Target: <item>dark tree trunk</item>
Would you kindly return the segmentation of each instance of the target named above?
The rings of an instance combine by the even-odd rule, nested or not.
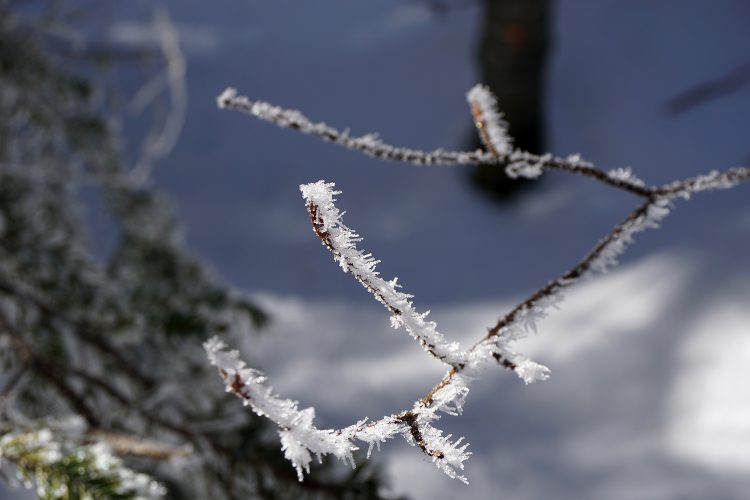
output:
[[[534,153],[541,153],[544,148],[544,108],[543,89],[549,40],[550,0],[484,0],[484,26],[479,47],[480,81],[489,86],[498,99],[498,105],[510,127],[510,134],[516,146]],[[480,188],[492,194],[506,197],[520,182],[509,179],[502,170],[492,166],[480,166],[475,169],[473,176]]]

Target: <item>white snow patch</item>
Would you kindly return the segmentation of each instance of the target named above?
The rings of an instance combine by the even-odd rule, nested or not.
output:
[[[726,471],[750,473],[750,371],[750,309],[745,302],[726,296],[696,315],[696,322],[686,335],[686,340],[677,353],[679,371],[675,376],[668,409],[670,423],[667,436],[667,447],[676,457],[705,466]]]

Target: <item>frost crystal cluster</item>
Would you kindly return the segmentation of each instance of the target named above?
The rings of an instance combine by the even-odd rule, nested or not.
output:
[[[486,151],[456,152],[440,150],[426,152],[387,145],[372,134],[354,138],[322,123],[314,123],[298,111],[289,110],[260,101],[254,102],[229,88],[217,98],[220,108],[237,110],[283,127],[294,129],[376,157],[420,165],[441,164],[494,164],[504,169],[509,177],[536,178],[546,171],[560,171],[582,175],[642,198],[643,202],[567,272],[546,284],[503,316],[468,349],[448,340],[437,329],[437,325],[415,309],[410,295],[401,291],[396,278],[385,281],[376,270],[379,260],[357,248],[362,238],[342,222],[342,214],[334,203],[337,194],[334,183],[320,181],[300,186],[314,232],[344,272],[349,273],[388,310],[393,328],[403,327],[430,356],[447,365],[448,370],[440,382],[408,409],[375,421],[364,419],[351,426],[336,430],[322,430],[314,427],[314,409],[299,410],[297,402],[279,398],[265,384],[265,378],[240,360],[237,351],[228,351],[221,340],[214,338],[204,344],[211,363],[217,367],[228,391],[239,397],[258,414],[267,417],[278,425],[283,451],[296,469],[301,480],[313,457],[330,454],[351,464],[355,440],[368,444],[368,456],[373,447],[399,434],[429,457],[447,476],[468,482],[460,472],[470,454],[462,438],[454,440],[433,425],[443,413],[460,415],[472,380],[479,376],[481,368],[493,364],[512,370],[527,384],[549,378],[549,369],[510,349],[512,344],[536,330],[536,322],[561,301],[566,289],[597,273],[608,272],[638,232],[655,227],[668,215],[675,198],[688,198],[693,193],[710,189],[726,189],[750,178],[750,169],[743,167],[711,173],[661,186],[649,187],[627,167],[604,172],[576,155],[561,159],[550,154],[538,155],[515,149],[493,95],[486,87],[477,84],[467,95],[473,120]]]

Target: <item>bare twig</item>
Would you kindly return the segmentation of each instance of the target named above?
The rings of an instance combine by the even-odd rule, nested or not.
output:
[[[192,446],[181,446],[177,447],[167,444],[130,435],[103,429],[92,429],[87,433],[87,437],[94,442],[101,441],[105,442],[112,448],[113,452],[119,455],[129,455],[143,457],[158,460],[168,460],[174,458],[188,456],[193,452]]]
[[[132,101],[132,109],[142,110],[164,90],[168,92],[170,106],[162,125],[151,130],[142,145],[141,155],[131,172],[132,180],[137,183],[142,183],[149,179],[156,162],[165,156],[174,148],[184,124],[188,104],[187,85],[185,78],[186,66],[185,58],[179,46],[179,37],[176,28],[172,23],[166,10],[160,9],[154,13],[154,29],[158,35],[159,45],[165,64],[164,69],[141,89]]]

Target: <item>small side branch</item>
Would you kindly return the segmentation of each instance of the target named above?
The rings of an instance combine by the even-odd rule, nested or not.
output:
[[[212,365],[216,366],[227,390],[239,398],[257,414],[274,422],[279,428],[279,436],[285,456],[296,469],[299,481],[303,480],[304,472],[308,472],[313,455],[320,457],[330,454],[354,466],[352,452],[358,448],[351,443],[355,439],[369,444],[368,457],[373,448],[400,434],[409,442],[418,447],[444,472],[451,477],[466,482],[466,478],[458,474],[457,470],[463,469],[463,462],[471,455],[466,450],[468,444],[462,444],[462,438],[452,443],[450,435],[443,436],[442,432],[432,426],[431,422],[439,418],[437,410],[450,411],[451,404],[460,406],[468,390],[459,376],[435,397],[440,401],[432,408],[427,408],[417,402],[412,409],[397,415],[387,416],[378,421],[370,422],[365,419],[340,430],[318,429],[313,423],[315,413],[313,408],[298,410],[298,402],[278,397],[265,383],[266,379],[260,372],[250,368],[240,359],[237,351],[227,351],[224,343],[214,337],[203,344]]]
[[[369,156],[389,161],[412,163],[418,165],[445,165],[494,163],[493,156],[480,150],[472,152],[453,152],[440,149],[429,152],[388,145],[381,141],[376,134],[368,134],[357,137],[350,136],[348,131],[340,131],[322,122],[313,122],[299,111],[282,108],[263,101],[252,101],[244,96],[238,96],[236,89],[228,88],[216,99],[220,109],[229,109],[240,111],[283,128],[293,129],[363,153]]]
[[[533,322],[545,315],[544,310],[552,304],[558,302],[560,293],[593,273],[604,273],[618,263],[617,259],[634,240],[634,235],[648,228],[656,228],[661,220],[669,214],[669,199],[661,198],[646,202],[634,210],[623,222],[619,224],[588,253],[580,262],[559,278],[550,282],[517,306],[500,320],[487,332],[486,339],[495,337],[508,330],[515,324],[520,324],[524,329],[533,328]]]
[[[350,273],[374,296],[376,300],[384,305],[391,315],[391,323],[394,328],[404,326],[407,331],[429,354],[452,367],[465,366],[468,361],[466,353],[461,351],[459,344],[455,342],[448,342],[438,330],[435,322],[426,320],[428,313],[420,313],[415,310],[411,301],[412,295],[398,291],[397,277],[390,281],[383,280],[375,269],[379,261],[375,260],[371,254],[361,252],[356,245],[362,238],[342,223],[340,210],[334,205],[334,196],[341,193],[334,190],[334,183],[317,182],[300,186],[310,217],[314,232],[325,246],[329,249],[344,272]]]
[[[107,444],[115,454],[120,456],[127,455],[147,458],[155,460],[168,460],[179,457],[184,457],[193,453],[193,448],[190,446],[175,446],[126,434],[100,429],[94,429],[86,433],[86,439],[92,443],[99,442],[103,442]]]
[[[657,188],[654,188],[652,192],[654,196],[664,196],[689,198],[691,194],[708,190],[723,189],[728,189],[733,187],[742,182],[750,180],[750,167],[735,167],[724,171],[714,170],[708,173],[680,181],[676,181]]]

